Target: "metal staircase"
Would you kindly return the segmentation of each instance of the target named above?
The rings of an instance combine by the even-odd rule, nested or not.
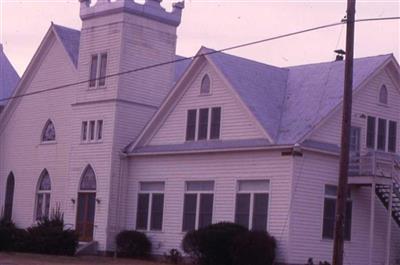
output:
[[[392,196],[392,216],[393,218],[396,222],[399,227],[400,225],[400,185],[399,181],[395,178],[392,178],[393,182],[392,191],[391,190],[391,185],[389,185],[377,184],[376,187],[375,191],[377,196],[383,204],[384,205],[386,209],[388,209],[390,196]]]

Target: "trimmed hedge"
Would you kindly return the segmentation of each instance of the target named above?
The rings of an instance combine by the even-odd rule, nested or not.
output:
[[[232,251],[233,255],[233,265],[272,265],[275,259],[276,244],[276,240],[265,231],[249,231],[234,239]]]
[[[140,258],[146,258],[150,256],[152,246],[151,242],[144,233],[132,230],[126,230],[121,232],[116,236],[117,254],[119,257]]]
[[[13,250],[14,246],[15,237],[16,231],[17,229],[15,225],[12,221],[8,221],[3,218],[0,221],[0,251],[9,251]]]
[[[196,262],[201,265],[233,265],[232,246],[235,239],[236,238],[247,232],[247,229],[237,224],[225,222],[220,222],[222,223],[213,224],[201,229],[188,232],[182,240],[182,249]]]

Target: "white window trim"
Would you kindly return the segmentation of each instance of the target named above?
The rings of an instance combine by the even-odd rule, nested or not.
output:
[[[375,119],[375,135],[374,142],[375,140],[374,148],[367,147],[366,144],[366,138],[361,148],[364,144],[367,150],[384,153],[388,153],[393,154],[393,153],[389,151],[389,125],[390,121],[396,122],[396,131],[397,129],[396,138],[396,152],[397,154],[398,146],[398,140],[399,140],[397,136],[399,129],[399,123],[397,120],[384,118],[380,116],[367,115],[367,117],[374,117]],[[379,123],[379,119],[381,119],[385,120],[386,127],[385,144],[385,150],[382,150],[378,149],[378,141]],[[368,128],[366,123],[366,130],[365,134],[367,138],[368,132]]]
[[[135,228],[139,231],[156,232],[154,233],[160,232],[164,232],[164,225],[165,205],[165,182],[163,181],[147,181],[143,182],[139,182],[138,193],[136,207],[136,214],[137,216],[139,196],[141,194],[149,194],[148,213],[147,220],[146,229],[141,229],[137,228],[137,224],[135,223]],[[161,230],[152,230],[151,227],[151,211],[153,203],[153,195],[155,194],[163,194],[164,198],[163,203],[163,214],[162,219]],[[158,182],[163,183],[164,187],[162,190],[151,190],[147,191],[141,190],[141,183],[155,183],[153,182]],[[135,222],[137,222],[137,217],[136,215],[136,220]]]
[[[211,180],[187,180],[189,181],[185,181],[184,186],[185,184],[184,191],[184,198],[186,194],[196,194],[196,209],[195,224],[195,228],[193,229],[197,230],[199,227],[200,207],[200,198],[201,194],[212,194],[213,196],[213,203],[211,223],[213,223],[214,219],[215,207],[215,181]],[[213,188],[212,190],[198,191],[188,191],[187,188],[187,183],[190,182],[212,182],[213,184]],[[181,217],[182,222],[181,226],[183,226],[184,210],[184,208],[183,208],[182,215],[182,219]],[[185,207],[184,206],[184,199],[183,202],[182,207]],[[182,231],[185,232],[187,231]]]
[[[195,136],[194,140],[186,140],[187,118],[186,121],[185,126],[184,142],[205,141],[216,141],[221,140],[222,132],[222,126],[223,108],[220,104],[219,106],[203,107],[194,108],[190,108],[186,110],[186,116],[189,110],[196,110],[195,134]],[[220,118],[220,137],[217,139],[212,139],[210,138],[211,134],[211,127],[212,109],[215,108],[219,108],[221,109]],[[200,110],[201,109],[205,109],[207,108],[208,110],[207,138],[199,140],[198,137]]]
[[[210,76],[212,76],[208,73],[204,73],[201,78],[200,83],[199,96],[208,96],[212,95],[212,81]],[[203,80],[207,74],[207,76],[208,76],[210,84],[209,91],[208,93],[202,93],[202,86]]]
[[[239,194],[250,194],[249,225],[249,229],[250,231],[253,227],[253,222],[254,202],[254,195],[257,194],[268,194],[268,199],[267,220],[267,224],[266,231],[268,231],[269,227],[270,217],[270,213],[271,193],[271,180],[269,179],[238,179],[236,182],[235,206],[234,219],[233,219],[235,222],[236,210],[236,206],[237,208],[236,201],[236,195]],[[269,184],[268,190],[264,191],[256,190],[252,190],[240,191],[239,188],[239,182],[241,182],[242,181],[250,181],[248,182],[255,181],[267,181]]]
[[[97,64],[95,80],[95,84],[94,86],[90,86],[90,84],[88,81],[88,90],[101,89],[103,89],[107,87],[107,82],[105,82],[105,85],[99,85],[99,81],[101,68],[101,57],[103,54],[107,54],[107,58],[106,75],[107,77],[107,69],[109,65],[109,52],[107,51],[101,51],[103,52],[99,52],[90,54],[90,58],[89,59],[90,63],[89,68],[89,76],[88,80],[91,80],[91,70],[90,72],[92,62],[92,58],[95,56],[97,56]]]
[[[377,102],[379,106],[385,107],[389,107],[389,91],[388,86],[384,83],[383,83],[378,87],[380,88],[376,90],[378,91],[377,94]],[[380,94],[383,86],[387,87],[386,88],[387,94],[386,102],[387,101],[386,103],[380,101]]]
[[[81,123],[81,131],[80,138],[81,144],[87,144],[102,143],[104,138],[105,119],[103,118],[94,118],[92,119],[82,120]],[[91,128],[90,123],[92,121],[94,121],[94,140],[90,139],[90,133],[91,131],[90,126]],[[100,140],[98,137],[99,121],[102,121],[102,137]],[[83,132],[84,134],[83,124],[85,121],[87,125],[86,128],[86,140],[83,139]]]

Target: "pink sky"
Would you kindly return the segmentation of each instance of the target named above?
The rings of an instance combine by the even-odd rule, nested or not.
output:
[[[186,56],[192,56],[202,44],[207,47],[217,49],[274,36],[316,26],[340,21],[346,13],[346,1],[320,1],[232,0],[187,0],[181,24],[178,30],[178,40],[177,53]],[[4,45],[4,50],[19,73],[22,74],[52,22],[80,30],[79,5],[78,0],[0,0],[1,6],[0,21],[1,33],[0,40]],[[340,26],[301,35],[230,51],[230,53],[278,66],[285,66],[334,60],[333,50],[337,48],[344,48],[345,34],[345,27]],[[356,25],[355,57],[361,57],[382,54],[393,53],[399,61],[400,55],[400,20],[394,21],[360,23]],[[398,0],[384,0],[374,1],[358,0],[356,17],[360,18],[400,16],[400,5]],[[170,8],[172,2],[164,0],[163,5]]]

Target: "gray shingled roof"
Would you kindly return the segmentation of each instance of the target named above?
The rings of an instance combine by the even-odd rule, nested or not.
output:
[[[53,26],[65,48],[75,66],[77,66],[79,53],[80,35],[80,31],[62,26],[54,24],[53,25]]]
[[[1,100],[7,98],[11,96],[18,83],[20,78],[3,51],[3,47],[0,43],[0,98]],[[2,106],[6,105],[7,101],[0,101],[0,106]]]
[[[208,56],[230,83],[259,122],[277,144],[292,144],[297,142],[310,131],[329,113],[341,103],[343,86],[344,70],[344,61],[322,63],[281,68],[223,53],[213,53]],[[354,89],[369,76],[387,60],[393,55],[381,55],[377,56],[355,59],[354,64]],[[77,65],[80,32],[54,24],[54,26],[73,62]],[[175,82],[181,77],[188,67],[191,60],[176,62]],[[205,52],[214,50],[203,48]],[[184,58],[177,55],[177,59]]]

